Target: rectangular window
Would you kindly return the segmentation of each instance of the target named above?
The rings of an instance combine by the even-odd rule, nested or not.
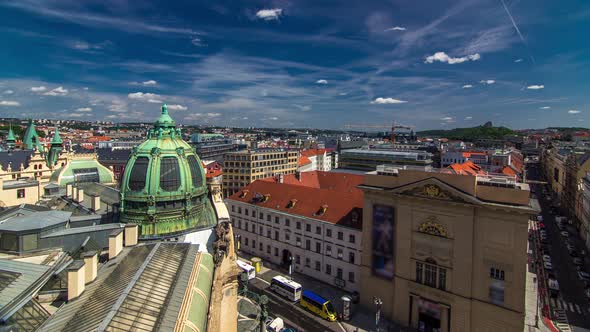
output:
[[[321,263],[319,261],[315,261],[315,268],[317,271],[321,271]]]
[[[264,219],[264,215],[261,211],[259,214],[259,219]]]
[[[349,234],[349,242],[351,243],[355,243],[355,235],[351,234],[350,236]]]
[[[318,226],[316,228],[316,234],[321,235],[321,228],[322,227]]]
[[[327,237],[331,237],[332,235],[332,230],[330,229],[326,229],[326,235]]]
[[[419,262],[416,262],[416,282],[419,283],[423,283],[423,272],[424,268],[423,267],[423,263]]]
[[[432,287],[436,287],[436,279],[437,267],[434,265],[429,264],[425,264],[425,271],[424,284]]]
[[[310,267],[310,259],[309,258],[305,258],[305,265],[306,267]]]
[[[285,225],[286,227],[290,227],[290,220],[289,219],[285,219]]]
[[[299,229],[297,230],[301,229],[301,224],[298,220],[296,223],[296,229]]]
[[[262,251],[263,251],[263,244],[261,241],[259,244],[259,250]]]
[[[278,249],[279,248],[274,248],[274,256],[277,256],[278,258],[278,252],[279,254]]]
[[[300,256],[298,255],[296,255],[295,260],[296,264],[300,264]]]
[[[279,232],[277,231],[275,231],[275,240],[277,240],[278,242],[279,238]]]
[[[232,205],[231,210],[233,212],[235,212],[235,207],[236,206]]]
[[[238,228],[241,229],[242,227],[242,221],[240,220],[238,220]]]
[[[326,273],[327,275],[331,275],[331,266],[330,264],[326,264]]]
[[[285,241],[289,241],[290,240],[290,236],[289,233],[285,233]]]
[[[439,277],[438,286],[439,289],[444,290],[446,289],[446,269],[442,268],[439,268],[439,272],[438,277]]]
[[[491,267],[493,268],[490,268],[490,276],[492,279],[504,281],[505,279],[505,274],[504,270],[499,269],[495,268]]]
[[[349,252],[349,262],[353,264],[355,263],[355,253],[353,252]]]
[[[271,254],[271,246],[269,245],[267,245],[267,253],[270,254]]]
[[[307,232],[311,232],[311,225],[310,224],[306,224],[306,230]]]
[[[271,220],[271,215],[267,215],[267,222],[270,222]]]
[[[343,232],[338,232],[337,238],[339,239],[337,240],[343,240]]]
[[[278,224],[279,222],[279,217],[275,217],[275,223]]]
[[[238,207],[238,214],[241,214],[242,212],[242,211],[241,207]]]
[[[343,250],[339,248],[338,247],[337,254],[337,258],[341,260],[343,259]]]
[[[354,271],[353,273],[352,271],[348,273],[348,281],[354,283],[355,281],[355,276]]]
[[[306,242],[306,250],[312,250],[310,249],[311,247],[311,243],[309,239],[307,239]]]
[[[263,226],[259,226],[259,234],[262,235],[263,235]]]
[[[249,240],[248,238],[245,238],[245,246],[248,246]]]
[[[255,224],[251,224],[251,232],[255,234],[256,234]]]
[[[331,247],[330,245],[326,245],[326,255],[329,255],[330,257],[331,253]]]
[[[256,241],[254,240],[252,240],[252,248],[256,248]]]
[[[296,246],[299,247],[301,246],[301,239],[300,237],[296,237]]]
[[[336,278],[341,279],[342,281],[343,277],[343,270],[341,268],[337,268],[337,273]]]
[[[316,243],[316,251],[317,253],[321,253],[321,243],[317,242]]]
[[[244,209],[246,210],[244,212],[245,216],[249,216],[249,212],[248,209]]]

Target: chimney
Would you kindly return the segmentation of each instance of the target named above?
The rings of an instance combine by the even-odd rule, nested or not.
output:
[[[283,183],[284,181],[284,176],[282,173],[278,175],[278,181],[279,183]]]
[[[68,267],[67,272],[68,287],[67,296],[68,301],[72,300],[80,296],[84,292],[85,288],[85,265],[84,261],[80,260],[76,260]]]
[[[72,185],[73,184],[70,183],[66,184],[66,197],[68,198],[72,198],[73,190]]]
[[[91,200],[91,210],[95,212],[99,210],[100,210],[101,205],[100,196],[98,195],[89,195]]]
[[[84,190],[81,188],[79,188],[77,189],[76,202],[81,203],[84,199]]]
[[[78,191],[78,187],[72,186],[72,195],[71,197],[72,201],[76,202],[77,200]]]
[[[126,224],[125,227],[124,237],[125,247],[134,246],[138,243],[138,225],[136,224]]]
[[[300,171],[296,171],[295,176],[298,181],[301,182],[301,173]]]
[[[97,275],[98,261],[98,256],[97,252],[93,251],[88,251],[83,254],[84,261],[85,265],[85,284],[91,283],[92,282],[96,279]]]
[[[114,231],[109,235],[109,243],[108,254],[109,260],[114,258],[122,251],[123,245],[123,229],[118,229]]]

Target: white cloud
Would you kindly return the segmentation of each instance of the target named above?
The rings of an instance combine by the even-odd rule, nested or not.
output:
[[[311,106],[305,105],[300,105],[294,104],[296,105],[292,105],[294,106],[300,110],[306,112],[306,111],[310,111],[312,108]]]
[[[275,121],[279,119],[278,117],[271,117],[267,119],[274,121]]]
[[[6,94],[12,94],[15,92],[12,90],[7,90],[2,93]]]
[[[129,93],[128,96],[129,99],[138,100],[150,103],[162,103],[161,96],[156,94],[150,93],[137,92],[133,93]]]
[[[43,94],[43,95],[54,96],[63,96],[67,95],[69,91],[61,86],[51,90],[44,93]]]
[[[207,46],[200,37],[194,37],[191,39],[191,43],[196,46],[202,47],[203,46]]]
[[[9,101],[4,100],[0,101],[0,106],[20,106],[21,104],[19,102],[15,101]]]
[[[146,86],[153,86],[157,85],[157,81],[153,80],[150,80],[142,82],[143,85]]]
[[[548,106],[542,106],[544,107],[540,107],[540,109],[549,109],[552,107]]]
[[[86,90],[90,89],[87,87],[82,88],[85,90]]]
[[[406,103],[407,101],[400,100],[392,98],[385,98],[379,97],[369,103],[374,104],[397,104]]]
[[[526,89],[535,90],[544,89],[544,85],[531,85],[526,87],[528,88]]]
[[[282,14],[282,9],[276,8],[274,9],[267,9],[259,10],[256,14],[257,17],[264,20],[268,21],[273,20],[278,20],[278,19]]]
[[[467,116],[463,119],[466,120],[472,120],[473,117],[471,116]]]
[[[167,105],[167,108],[170,110],[182,111],[186,111],[188,108],[185,106],[177,104],[170,104],[172,105]]]
[[[319,79],[321,80],[317,80],[316,83],[317,84],[328,84],[328,81],[324,79]]]
[[[480,83],[483,84],[489,85],[494,84],[497,82],[494,80],[481,80]]]
[[[392,27],[385,30],[383,31],[405,31],[406,29],[405,27],[395,26],[396,27]]]
[[[452,117],[444,117],[439,120],[450,122],[448,121],[451,121],[454,119]]]
[[[48,89],[44,86],[41,86],[37,87],[31,87],[31,91],[34,92],[42,92],[47,90]]]
[[[451,57],[444,52],[436,52],[435,54],[426,57],[424,63],[432,63],[436,61],[451,64],[455,64],[462,63],[468,61],[478,61],[481,57],[479,53],[477,53],[456,58]]]
[[[346,92],[342,92],[338,94],[341,96],[345,96],[349,94]]]
[[[473,87],[473,85],[469,84],[465,84],[467,85],[463,85],[462,88],[464,89],[468,89]]]
[[[518,63],[519,63],[523,61],[523,60],[524,59],[521,58],[517,59],[513,62]]]
[[[81,112],[91,112],[92,110],[92,108],[88,107],[80,107],[82,108],[78,108],[74,111]]]
[[[582,112],[578,110],[577,110],[568,110],[568,113],[571,114],[578,114]]]

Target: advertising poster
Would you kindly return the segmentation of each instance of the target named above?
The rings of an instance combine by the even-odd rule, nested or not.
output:
[[[384,278],[393,279],[394,273],[394,244],[395,234],[394,209],[392,206],[382,205],[373,205],[373,212],[372,253],[372,270],[375,275]]]

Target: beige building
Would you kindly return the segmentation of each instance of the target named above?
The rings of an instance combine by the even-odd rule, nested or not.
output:
[[[527,257],[528,219],[535,211],[530,204],[529,186],[504,177],[458,175],[441,172],[429,172],[380,167],[378,171],[367,174],[364,184],[360,186],[364,193],[361,283],[361,303],[374,310],[374,297],[382,299],[382,314],[400,324],[430,331],[524,331],[525,279]]]
[[[223,175],[223,189],[224,197],[228,197],[254,181],[260,179],[274,176],[280,174],[293,174],[297,171],[298,163],[298,152],[295,150],[273,149],[260,149],[256,150],[248,150],[228,153],[224,156]]]

